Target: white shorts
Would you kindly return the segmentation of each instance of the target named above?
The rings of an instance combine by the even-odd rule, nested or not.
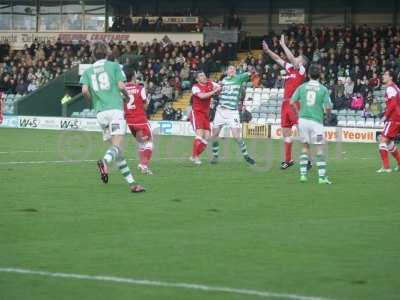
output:
[[[117,135],[125,135],[127,130],[126,122],[124,117],[124,113],[122,110],[118,110],[110,110],[99,112],[97,115],[97,120],[102,130],[103,134],[103,140],[106,141],[110,140],[112,136]]]
[[[213,127],[216,128],[214,127],[226,126],[230,128],[240,128],[240,118],[238,110],[234,110],[228,109],[218,106],[216,111],[215,116],[213,123]]]
[[[300,118],[299,121],[299,132],[300,138],[302,143],[314,144],[315,145],[320,145],[325,143],[325,133],[323,124],[320,123],[312,120],[304,119]]]

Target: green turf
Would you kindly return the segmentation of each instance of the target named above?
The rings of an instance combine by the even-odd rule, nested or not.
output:
[[[335,185],[318,186],[315,167],[308,183],[299,183],[298,166],[286,171],[279,170],[280,142],[249,140],[249,149],[260,162],[256,168],[249,167],[241,159],[236,145],[230,140],[223,140],[221,144],[224,160],[218,165],[192,166],[186,158],[190,155],[191,139],[179,137],[157,138],[152,177],[137,176],[138,181],[149,190],[143,194],[131,194],[117,172],[113,169],[108,186],[101,184],[93,162],[71,163],[9,164],[18,161],[91,160],[99,158],[106,149],[98,133],[87,133],[0,129],[0,266],[57,272],[112,276],[232,287],[337,299],[400,299],[400,210],[398,190],[400,173],[375,175],[378,166],[377,144],[329,144],[328,174]],[[212,300],[261,299],[254,296],[115,283],[0,273],[0,300],[25,299],[69,299]],[[129,138],[126,147],[131,158],[135,158],[133,141]],[[132,169],[137,162],[130,161]]]

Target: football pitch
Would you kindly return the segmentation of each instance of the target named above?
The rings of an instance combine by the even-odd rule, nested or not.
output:
[[[154,176],[137,175],[135,142],[128,136],[125,152],[137,180],[147,188],[147,193],[131,194],[117,169],[112,170],[109,184],[105,185],[100,182],[95,163],[107,150],[99,133],[18,129],[0,129],[0,299],[59,300],[63,299],[214,300],[292,299],[297,300],[335,299],[392,300],[400,299],[400,203],[399,191],[400,173],[376,174],[375,170],[380,166],[376,144],[329,144],[327,172],[334,185],[317,185],[316,167],[312,168],[309,183],[299,183],[298,165],[286,171],[279,170],[281,155],[281,141],[248,140],[249,151],[259,163],[254,167],[249,166],[241,159],[237,145],[230,139],[221,140],[221,163],[211,166],[204,157],[202,166],[194,166],[187,159],[191,152],[192,138],[167,136],[157,137],[152,168]],[[295,144],[296,158],[299,153],[299,145]]]

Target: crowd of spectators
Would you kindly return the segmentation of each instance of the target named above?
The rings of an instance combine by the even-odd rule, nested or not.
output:
[[[88,53],[85,49],[89,49],[89,43],[77,45],[70,44],[66,45],[59,41],[53,44],[49,42],[45,43],[34,42],[30,46],[26,45],[23,50],[11,50],[8,43],[0,44],[0,91],[9,94],[13,94],[24,95],[34,91],[38,88],[67,71],[75,64],[81,62],[90,62],[90,57]]]
[[[312,61],[321,63],[323,71],[321,81],[330,89],[333,102],[336,109],[344,109],[349,108],[362,109],[373,104],[373,91],[381,88],[382,84],[381,80],[384,70],[393,69],[399,74],[400,68],[400,27],[385,26],[373,28],[366,26],[323,28],[313,30],[306,26],[291,26],[285,33],[287,37],[287,46],[297,55],[305,55]],[[241,67],[245,69],[250,65],[255,67],[259,74],[252,79],[253,86],[263,86],[269,88],[282,88],[285,74],[270,58],[263,55],[256,57],[249,55]],[[280,35],[273,32],[264,37],[272,50],[284,58],[284,54],[279,44]],[[365,105],[355,105],[361,102]]]
[[[150,98],[150,104],[148,108],[149,115],[153,114],[167,104],[176,100],[184,89],[190,89],[195,79],[195,73],[199,70],[203,70],[207,75],[218,70],[236,57],[236,48],[233,44],[215,43],[202,45],[198,42],[185,42],[173,44],[169,41],[160,41],[155,40],[151,43],[128,42],[124,44],[110,42],[110,55],[109,59],[117,61],[123,66],[124,71],[135,75],[136,79],[143,83]],[[86,40],[75,44],[58,41],[43,43],[35,42],[21,50],[11,50],[7,44],[0,44],[0,91],[9,94],[15,94],[24,95],[36,89],[70,69],[73,65],[92,63],[93,59],[90,54],[90,44]],[[174,113],[174,118],[179,117],[179,113]],[[164,114],[171,119],[171,114]]]
[[[109,31],[116,32],[202,32],[203,28],[203,23],[202,18],[199,17],[197,23],[185,23],[179,22],[169,23],[164,21],[162,16],[154,17],[150,17],[142,16],[139,18],[133,18],[129,16],[119,16],[113,18]]]
[[[389,26],[372,28],[365,26],[351,27],[322,28],[314,30],[306,26],[292,26],[285,31],[288,45],[296,55],[304,54],[312,61],[321,63],[323,67],[322,82],[329,87],[334,105],[336,109],[350,108],[363,109],[374,105],[373,91],[382,88],[381,78],[384,70],[393,69],[400,75],[400,27],[393,28]],[[150,98],[148,113],[153,114],[165,106],[164,115],[166,119],[176,119],[180,112],[174,112],[167,103],[175,101],[182,91],[191,87],[196,72],[201,69],[207,74],[218,71],[230,61],[236,59],[236,47],[231,44],[218,43],[202,45],[198,42],[171,43],[169,40],[155,41],[148,43],[128,42],[124,44],[110,42],[110,59],[118,60],[126,72],[134,73],[136,78],[144,83]],[[21,50],[11,50],[8,44],[0,44],[0,92],[23,95],[33,91],[60,75],[76,64],[93,62],[90,52],[90,43],[86,41],[65,44],[60,41],[41,43],[35,41]],[[283,88],[285,74],[270,58],[262,54],[255,58],[251,53],[238,69],[244,70],[253,65],[258,73],[251,78],[254,87],[263,86],[269,88]],[[279,35],[272,32],[265,37],[271,49],[284,57],[284,53],[279,45]]]

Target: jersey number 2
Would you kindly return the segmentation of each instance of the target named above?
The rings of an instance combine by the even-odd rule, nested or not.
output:
[[[316,93],[313,91],[308,91],[306,96],[307,100],[307,106],[313,106],[315,104],[316,98]]]
[[[111,89],[110,88],[110,81],[108,76],[107,73],[103,72],[97,75],[95,74],[92,75],[91,78],[94,91],[97,91],[102,90],[102,91]]]
[[[135,109],[136,107],[134,103],[135,99],[136,98],[132,95],[129,95],[129,99],[130,99],[128,103],[127,104],[127,109]]]

